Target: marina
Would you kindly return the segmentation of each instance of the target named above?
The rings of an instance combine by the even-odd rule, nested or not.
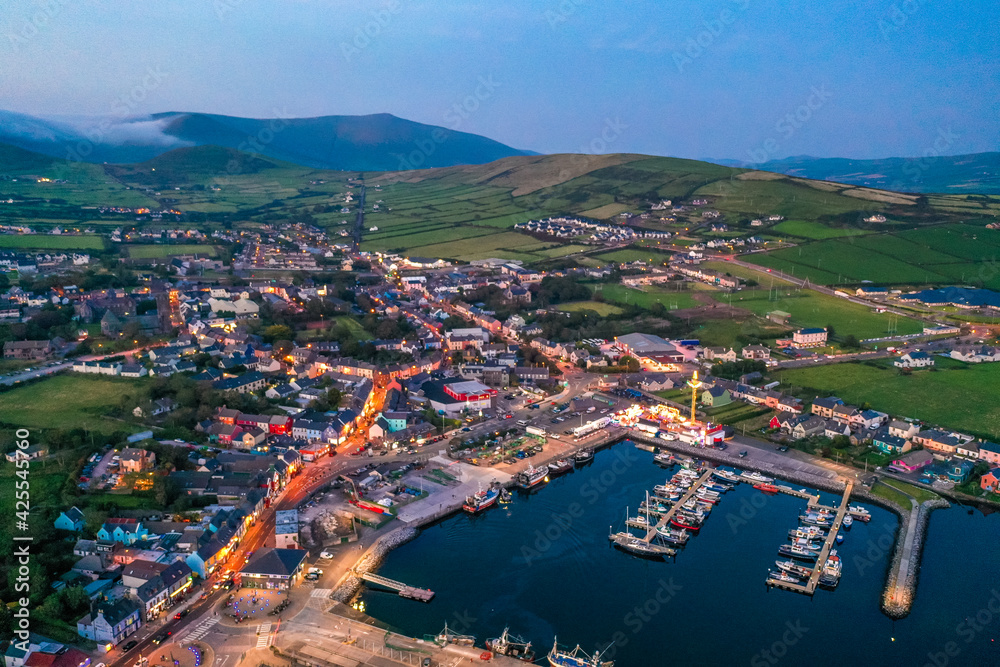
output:
[[[788,570],[782,569],[782,577],[772,571],[766,579],[767,586],[812,596],[825,579],[827,585],[833,583],[834,576],[839,581],[840,569],[836,565],[836,575],[827,568],[831,560],[831,553],[847,512],[853,483],[848,480],[840,505],[836,507],[826,506],[811,502],[807,508],[807,512],[816,512],[831,516],[829,530],[824,534],[820,529],[804,531],[806,538],[811,535],[823,538],[820,551],[794,546],[783,545],[779,550],[783,555],[788,555],[799,560],[815,561],[815,566],[811,567],[807,576],[797,577],[788,574]],[[797,536],[791,539],[804,539]],[[834,563],[840,563],[838,558]]]
[[[475,515],[460,513],[425,527],[420,537],[390,552],[378,573],[393,579],[432,588],[438,595],[429,607],[418,607],[394,594],[370,589],[361,592],[369,614],[412,637],[439,631],[446,619],[453,631],[477,636],[476,663],[486,638],[500,637],[505,627],[533,644],[538,662],[544,664],[556,633],[562,646],[607,650],[604,658],[622,666],[663,664],[663,636],[671,635],[685,638],[671,643],[671,664],[745,664],[779,637],[784,623],[791,618],[811,628],[825,627],[831,617],[848,618],[880,640],[875,647],[864,648],[849,639],[854,631],[846,625],[809,633],[787,653],[786,664],[924,664],[927,651],[938,650],[941,639],[940,616],[933,606],[918,604],[906,622],[894,622],[879,611],[879,600],[889,566],[897,519],[879,506],[869,506],[870,522],[856,521],[848,540],[836,549],[845,573],[834,595],[783,595],[760,584],[769,570],[778,570],[776,547],[796,525],[796,517],[806,511],[806,499],[782,492],[769,497],[741,483],[727,493],[719,511],[688,544],[696,552],[659,562],[609,548],[607,526],[621,524],[628,504],[633,516],[646,493],[672,475],[653,464],[653,455],[625,443],[597,450],[592,465],[554,479],[538,493],[516,494],[512,504]],[[954,575],[942,564],[956,547],[968,553],[976,567],[986,567],[1000,556],[992,536],[1000,516],[967,516],[964,510],[942,510],[932,521],[933,536],[919,595],[941,599],[947,613],[960,618],[977,610],[957,603],[954,590],[985,603],[987,595],[973,579]],[[729,630],[731,641],[714,642],[715,631],[703,622],[722,599],[738,599],[744,614]],[[622,621],[635,607],[655,598],[661,606],[635,635]],[[986,640],[967,647],[969,658],[988,665],[993,646]],[[476,564],[474,572],[489,572],[470,587],[468,577],[455,577],[456,563]],[[837,507],[842,494],[809,488],[823,506]],[[859,557],[867,569],[858,576]],[[797,491],[805,482],[791,483]]]

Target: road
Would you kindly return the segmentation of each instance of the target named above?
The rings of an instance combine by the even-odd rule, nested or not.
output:
[[[63,361],[48,365],[43,365],[39,367],[34,367],[29,371],[16,372],[0,379],[0,384],[10,385],[54,374],[72,368],[73,361]],[[81,356],[74,360],[87,361],[100,361],[110,357],[125,356],[132,356],[143,351],[164,345],[164,343],[158,343],[153,345],[139,347],[126,351],[107,354],[98,354]]]

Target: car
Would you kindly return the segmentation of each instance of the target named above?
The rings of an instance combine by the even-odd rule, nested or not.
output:
[[[174,615],[174,620],[179,620],[183,618],[189,614],[190,613],[190,609],[185,609],[178,612]]]
[[[122,648],[122,652],[126,652],[134,648],[138,645],[138,641],[134,640],[130,640],[130,641],[124,644]]]
[[[320,558],[325,559],[332,559],[334,556],[334,554],[328,551],[324,551],[320,553]]]
[[[748,451],[746,450],[742,450],[744,451],[739,452],[738,456],[741,458],[743,458],[747,456],[748,455]]]
[[[153,644],[159,645],[163,643],[168,640],[172,633],[171,631],[167,631],[155,636],[152,640]]]
[[[778,451],[782,452],[786,452],[788,451],[788,447],[786,446],[782,446],[778,448]]]

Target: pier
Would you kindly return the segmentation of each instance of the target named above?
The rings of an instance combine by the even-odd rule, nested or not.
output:
[[[695,497],[696,493],[707,480],[711,478],[714,468],[709,467],[673,506],[665,513],[660,518],[656,526],[651,527],[647,526],[647,534],[642,538],[638,538],[650,544],[658,534],[657,530],[668,525],[680,508],[691,499]]]
[[[821,509],[836,511],[834,520],[826,536],[815,565],[807,581],[801,585],[777,580],[769,577],[767,581],[768,586],[778,588],[808,595],[813,595],[819,583],[819,579],[842,525],[844,517],[846,514],[854,482],[848,481],[844,491],[842,499],[837,508],[825,506],[812,502],[808,505],[808,509],[816,510]]]
[[[434,598],[435,594],[432,590],[412,587],[400,582],[368,572],[355,573],[361,580],[371,583],[393,590],[397,591],[400,597],[411,599],[424,602],[429,602]]]

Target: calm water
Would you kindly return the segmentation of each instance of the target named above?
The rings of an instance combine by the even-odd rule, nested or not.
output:
[[[438,593],[429,606],[371,590],[362,594],[368,613],[415,637],[438,632],[446,621],[455,631],[475,635],[479,645],[506,627],[532,641],[542,655],[557,635],[561,644],[580,644],[587,650],[611,644],[616,667],[659,665],[805,664],[818,665],[1000,665],[1000,592],[989,612],[992,591],[1000,591],[1000,518],[954,508],[933,514],[915,608],[908,618],[894,623],[879,611],[879,601],[890,554],[889,537],[896,527],[896,516],[873,506],[870,524],[855,523],[840,549],[845,571],[837,591],[819,590],[813,598],[764,587],[765,577],[805,501],[782,495],[767,498],[744,483],[724,496],[701,531],[673,561],[655,562],[639,559],[609,547],[608,528],[622,529],[626,505],[634,514],[646,491],[669,475],[652,463],[652,455],[625,444],[598,453],[592,465],[555,479],[531,495],[516,494],[512,504],[472,517],[462,514],[427,528],[418,539],[392,552],[379,573]]]

